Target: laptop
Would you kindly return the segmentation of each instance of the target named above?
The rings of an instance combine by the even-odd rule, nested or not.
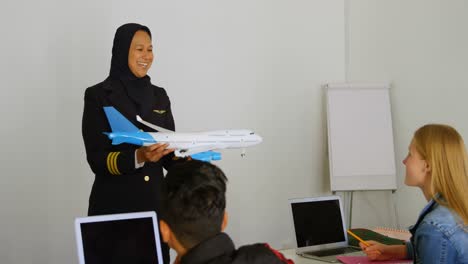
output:
[[[155,212],[141,212],[137,213],[116,214],[78,218],[75,221],[75,228],[78,256],[80,264],[129,263],[150,264],[162,264],[163,262],[157,217]]]
[[[341,200],[339,196],[328,196],[324,197],[290,199],[289,201],[291,208],[295,236],[297,244],[296,254],[305,257],[330,262],[339,262],[335,257],[339,255],[364,255],[359,249],[353,248],[348,245],[348,239],[344,220]]]

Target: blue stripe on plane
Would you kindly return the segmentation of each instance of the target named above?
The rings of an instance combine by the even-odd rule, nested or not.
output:
[[[111,106],[107,106],[109,107],[103,107],[105,113],[112,130],[112,132],[137,132],[140,130],[134,125],[117,110],[113,107]]]
[[[215,160],[221,160],[221,153],[212,151],[205,151],[207,152],[202,152],[191,155],[191,158],[194,159],[206,162],[209,162]]]
[[[113,107],[109,106],[110,107],[103,107],[105,113],[112,131],[111,133],[104,132],[112,142],[112,145],[116,145],[126,143],[135,145],[142,146],[146,143],[152,144],[157,143],[154,139],[149,133],[141,131],[117,110]]]
[[[131,144],[139,146],[143,146],[145,143],[150,144],[154,144],[158,142],[148,133],[146,132],[112,132],[110,133],[105,133],[112,142],[112,145],[116,145],[124,143]]]

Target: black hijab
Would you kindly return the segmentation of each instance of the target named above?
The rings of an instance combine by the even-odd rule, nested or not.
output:
[[[151,39],[151,33],[148,27],[134,23],[130,23],[122,25],[118,28],[115,34],[113,43],[111,64],[110,73],[110,78],[116,80],[120,80],[123,84],[128,95],[137,105],[140,105],[140,111],[142,106],[148,103],[147,101],[153,97],[151,86],[150,77],[147,75],[141,78],[136,77],[131,71],[128,65],[128,58],[130,46],[135,33],[140,30],[147,32]]]

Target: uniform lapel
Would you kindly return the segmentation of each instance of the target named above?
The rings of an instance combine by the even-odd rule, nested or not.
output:
[[[144,119],[148,120],[148,117],[152,116],[153,113],[153,109],[155,105],[155,98],[154,89],[150,86],[148,90],[148,96],[145,97],[143,101],[139,104],[140,116]]]
[[[118,111],[134,124],[139,128],[141,124],[136,121],[136,115],[138,114],[136,106],[134,102],[128,97],[122,84],[119,80],[113,80],[109,78],[105,83],[104,89],[108,91],[108,100],[111,106],[115,107]]]

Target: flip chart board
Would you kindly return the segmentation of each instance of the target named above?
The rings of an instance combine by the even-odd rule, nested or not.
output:
[[[343,83],[341,84],[325,84],[327,109],[328,143],[331,190],[336,191],[367,190],[396,190],[396,173],[391,112],[389,90],[390,84],[369,84]]]

